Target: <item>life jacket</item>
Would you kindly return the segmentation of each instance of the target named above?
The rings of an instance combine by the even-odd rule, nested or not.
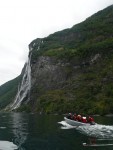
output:
[[[94,118],[90,117],[88,118],[88,122],[94,122]]]
[[[87,121],[86,117],[82,117],[82,121],[83,123],[87,123]]]
[[[82,119],[81,115],[78,115],[77,118],[77,120],[81,122],[82,120]]]

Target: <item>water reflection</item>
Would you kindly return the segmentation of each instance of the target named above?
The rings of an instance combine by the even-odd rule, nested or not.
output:
[[[82,127],[76,128],[66,124],[63,120],[62,122],[63,116],[45,115],[30,114],[20,113],[8,113],[6,114],[0,114],[0,145],[1,147],[4,143],[5,148],[4,149],[0,147],[0,150],[17,150],[15,149],[19,150],[76,150],[83,150],[87,149],[90,150],[94,148],[88,147],[83,147],[82,143],[88,143],[89,137],[90,136],[94,137],[93,136],[97,137],[97,138],[96,143],[101,143],[105,144],[108,143],[113,143],[112,138],[113,140],[113,126],[106,125],[104,124],[113,124],[113,118],[96,118],[100,121],[95,121],[97,122],[104,125],[99,125],[87,127]],[[104,150],[111,150],[113,149],[112,145],[108,147],[104,147]],[[103,150],[103,147],[99,147],[98,150]],[[61,128],[64,129],[71,129],[69,130],[61,130]],[[63,125],[62,126],[57,123],[58,122]],[[104,137],[108,139],[105,141]],[[18,149],[17,147],[12,147],[17,145]],[[111,138],[110,142],[108,140]]]
[[[24,114],[20,113],[13,113],[11,114],[12,122],[12,131],[14,135],[13,138],[14,136],[14,140],[13,140],[16,145],[18,146],[18,150],[25,150],[25,147],[24,149],[23,145],[27,139],[28,132],[27,131],[27,126],[28,126],[26,118]]]

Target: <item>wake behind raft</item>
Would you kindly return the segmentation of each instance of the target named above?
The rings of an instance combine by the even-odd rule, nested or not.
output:
[[[79,115],[75,115],[77,114],[72,115],[70,112],[66,117],[64,117],[65,122],[68,124],[72,126],[77,126],[90,125],[95,125],[96,124],[93,118],[94,117],[89,116],[87,120],[86,117]]]

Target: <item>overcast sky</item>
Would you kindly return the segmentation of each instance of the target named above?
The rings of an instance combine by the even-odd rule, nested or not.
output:
[[[40,38],[45,37],[54,32],[67,28],[71,27],[76,24],[83,21],[88,17],[100,10],[112,4],[113,4],[113,0],[0,0],[0,85],[16,77],[20,74],[24,64],[27,59],[28,51],[28,45],[30,42],[36,38]]]

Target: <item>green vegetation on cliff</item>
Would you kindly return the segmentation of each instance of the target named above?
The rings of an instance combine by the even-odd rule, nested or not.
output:
[[[75,111],[83,113],[94,114],[102,114],[113,113],[113,53],[113,27],[112,29],[113,23],[113,4],[107,8],[101,11],[88,18],[83,22],[72,27],[72,28],[57,32],[43,39],[37,39],[33,41],[30,45],[33,49],[32,53],[32,58],[31,62],[37,61],[38,57],[42,56],[54,58],[61,61],[71,64],[67,67],[63,67],[63,68],[68,76],[65,81],[63,86],[51,89],[45,89],[40,92],[38,86],[32,88],[39,94],[35,94],[34,100],[35,98],[37,102],[36,112],[37,111],[48,113],[64,113],[72,111]],[[73,69],[77,67],[79,69]]]
[[[33,44],[33,52],[32,59],[35,60],[40,55],[44,55],[62,57],[69,57],[69,58],[77,56],[78,57],[88,57],[93,54],[99,53],[106,54],[113,51],[112,49],[113,45],[113,37],[112,32],[113,34],[113,27],[112,29],[113,23],[113,5],[112,5],[107,8],[99,12],[88,18],[83,22],[72,27],[72,28],[57,32],[43,39],[38,39],[34,40],[31,44],[31,47]],[[43,41],[42,43],[40,42]],[[40,50],[39,48],[40,46]]]
[[[6,83],[0,86],[0,110],[1,110],[11,103],[11,101],[12,103],[16,95],[18,88],[19,83],[21,79],[21,76],[18,76],[18,77],[10,81],[9,81]]]
[[[75,112],[91,114],[98,114],[105,115],[103,114],[113,113],[113,55],[110,60],[110,58],[108,58],[98,63],[92,66],[90,66],[83,68],[83,72],[78,75],[78,78],[72,79],[67,80],[66,87],[64,85],[63,89],[52,90],[48,90],[44,95],[40,96],[38,100],[37,107],[40,111],[43,111],[47,113],[58,113]]]

